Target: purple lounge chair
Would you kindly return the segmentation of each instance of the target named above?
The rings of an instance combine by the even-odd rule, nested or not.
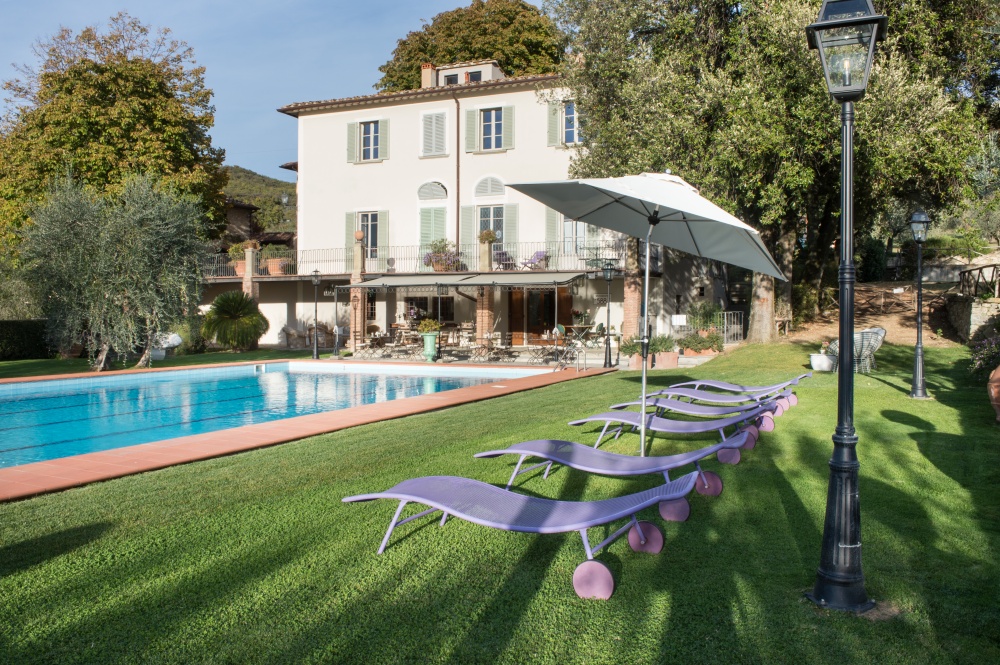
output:
[[[539,534],[578,531],[582,538],[587,558],[574,572],[573,585],[580,598],[609,598],[614,591],[614,580],[609,568],[593,556],[627,531],[629,544],[634,551],[659,553],[663,545],[663,532],[651,522],[637,520],[636,513],[661,501],[673,501],[684,497],[694,488],[698,473],[692,472],[669,483],[626,496],[588,502],[573,502],[545,499],[517,494],[480,481],[460,477],[442,476],[423,477],[406,480],[383,492],[346,497],[343,502],[369,501],[376,499],[396,499],[400,503],[378,550],[379,555],[383,552],[395,527],[440,510],[442,514],[441,526],[450,515],[481,525],[504,530]],[[631,519],[594,547],[586,533],[589,528],[605,525],[622,518]],[[410,502],[423,504],[431,507],[400,521],[403,509]]]
[[[671,387],[651,393],[646,397],[666,397],[680,399],[685,399],[689,401],[716,404],[749,404],[771,402],[777,403],[780,408],[775,410],[775,416],[779,416],[792,405],[788,399],[792,393],[790,388],[776,396],[772,395],[757,395],[730,393],[722,393],[686,388],[675,388]]]
[[[771,414],[777,406],[773,403],[760,404],[754,409],[725,418],[711,420],[683,421],[661,418],[649,413],[645,414],[646,420],[646,429],[652,433],[697,434],[717,431],[724,442],[728,437],[725,432],[726,428],[733,427],[735,433],[744,431],[751,433],[743,447],[750,449],[754,446],[759,431],[772,431],[774,426]],[[616,411],[598,414],[569,422],[569,425],[578,426],[593,422],[605,422],[604,426],[593,448],[598,447],[612,424],[618,423],[615,433],[616,440],[627,426],[638,428],[641,422],[642,413],[625,411]]]
[[[647,397],[645,407],[654,407],[656,416],[661,417],[667,412],[710,418],[719,418],[753,410],[759,407],[762,403],[756,402],[728,405],[707,405],[659,397]],[[644,404],[641,399],[634,401],[612,405],[611,409],[619,410]]]
[[[744,393],[756,395],[772,395],[784,391],[791,386],[798,385],[800,380],[812,377],[812,372],[807,372],[787,381],[767,386],[746,386],[715,380],[697,380],[674,384],[669,388],[685,388],[700,389],[709,388],[725,392]],[[797,405],[797,398],[794,393],[789,393],[788,399],[791,406]]]
[[[699,461],[713,454],[723,463],[736,464],[740,461],[740,449],[745,443],[749,435],[744,431],[720,443],[693,451],[669,456],[649,457],[638,457],[607,452],[572,442],[560,440],[536,440],[518,443],[504,449],[476,453],[475,458],[492,458],[507,454],[520,455],[505,489],[509,490],[517,476],[541,467],[546,467],[543,477],[547,478],[553,464],[561,464],[577,470],[603,475],[616,476],[631,476],[658,473],[662,473],[666,482],[671,483],[669,472],[689,464],[695,465],[698,478],[695,488],[700,494],[718,496],[722,491],[722,479],[712,471],[702,471]],[[667,521],[685,521],[690,513],[690,505],[685,497],[671,501],[662,501],[659,506],[661,517]],[[523,469],[523,464],[529,456],[546,460]]]

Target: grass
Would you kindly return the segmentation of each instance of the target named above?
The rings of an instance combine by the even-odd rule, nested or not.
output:
[[[706,463],[723,477],[726,490],[717,498],[693,495],[690,521],[664,525],[650,508],[648,518],[664,526],[666,545],[661,556],[635,554],[622,539],[597,557],[613,569],[619,587],[609,602],[578,600],[570,576],[585,556],[577,534],[538,536],[501,532],[454,520],[441,529],[433,518],[402,526],[383,556],[374,553],[396,506],[389,501],[342,505],[342,496],[383,489],[416,475],[449,474],[505,483],[514,460],[475,460],[472,453],[521,440],[544,437],[592,441],[596,432],[564,423],[638,393],[639,373],[623,372],[355,429],[0,506],[0,662],[119,663],[199,662],[516,663],[534,662],[993,663],[1000,661],[998,544],[998,431],[982,385],[967,380],[965,348],[926,348],[927,403],[908,399],[912,349],[887,345],[878,352],[879,371],[856,377],[856,403],[866,589],[880,606],[866,618],[820,610],[802,597],[814,582],[824,517],[831,439],[836,419],[836,375],[819,374],[799,387],[800,401],[737,467]],[[767,384],[801,372],[811,344],[740,348],[694,370],[651,372],[651,383],[660,387],[696,375]],[[604,498],[653,486],[657,478],[609,479],[560,468],[544,481],[537,472],[522,477],[517,491],[574,500]],[[637,437],[629,435],[604,447],[634,455]],[[656,439],[652,451],[663,455],[692,445]]]
[[[298,358],[312,358],[310,349],[261,349],[253,351],[236,353],[225,351],[169,357],[161,361],[154,361],[151,365],[155,368],[177,367],[219,363],[242,362]],[[5,361],[0,361],[0,379],[76,373],[90,371],[90,363],[85,357],[71,359],[56,359]],[[134,363],[127,365],[115,364],[109,372],[133,368]],[[321,357],[328,357],[330,353],[324,353]]]

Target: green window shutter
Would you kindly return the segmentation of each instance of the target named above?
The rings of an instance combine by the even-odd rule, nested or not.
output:
[[[503,129],[502,141],[503,149],[506,150],[514,148],[515,119],[514,106],[506,106],[502,107]]]
[[[461,206],[460,233],[460,237],[459,242],[463,244],[473,244],[478,242],[478,231],[476,211],[476,206]]]
[[[435,239],[434,232],[434,213],[435,209],[431,208],[422,208],[420,211],[420,231],[419,240],[422,252],[431,241]]]
[[[390,146],[389,129],[389,119],[383,119],[378,121],[379,127],[379,160],[385,160],[389,159],[390,154],[389,150]]]
[[[358,159],[357,141],[358,135],[358,123],[348,123],[347,128],[347,161],[350,163],[357,163]]]
[[[558,146],[561,144],[560,137],[560,122],[562,104],[557,102],[548,102],[547,129],[547,145],[550,147]]]
[[[432,222],[433,234],[435,239],[441,239],[446,238],[446,208],[432,208]]]
[[[504,207],[504,221],[503,225],[504,233],[504,243],[505,248],[518,244],[518,204],[506,204]]]
[[[425,156],[446,155],[445,140],[445,114],[441,113],[424,115],[422,119],[423,125],[423,131],[422,135],[423,139],[422,154]]]
[[[476,110],[466,110],[465,152],[476,152],[479,148],[479,112]]]
[[[545,241],[549,247],[555,246],[558,242],[560,238],[560,216],[558,212],[550,208],[546,207],[545,214]]]
[[[347,212],[345,216],[345,269],[348,271],[353,271],[354,247],[355,241],[354,234],[356,230],[357,216],[356,212]]]
[[[385,271],[387,258],[389,258],[390,242],[389,215],[388,210],[377,210],[378,218],[378,271]]]

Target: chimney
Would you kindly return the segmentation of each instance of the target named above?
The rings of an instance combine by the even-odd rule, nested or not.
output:
[[[421,88],[437,87],[438,84],[437,79],[437,71],[435,67],[432,63],[423,63],[421,67]]]

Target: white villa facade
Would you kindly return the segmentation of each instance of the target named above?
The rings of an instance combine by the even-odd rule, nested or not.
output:
[[[551,329],[555,323],[574,323],[572,311],[589,312],[590,321],[606,323],[609,308],[611,325],[627,334],[637,331],[639,290],[636,259],[627,257],[623,237],[567,218],[504,185],[509,183],[566,179],[580,136],[576,107],[556,74],[507,78],[494,60],[441,66],[424,65],[421,89],[287,105],[279,110],[298,121],[297,250],[282,270],[251,270],[241,278],[220,272],[210,280],[206,303],[238,281],[257,297],[272,326],[262,344],[284,344],[283,329],[304,329],[313,321],[313,272],[320,280],[317,318],[322,324],[360,331],[377,326],[384,331],[415,313],[455,324],[474,321],[478,330],[512,332],[514,344]],[[670,315],[680,313],[691,301],[721,294],[721,286],[710,263],[664,256],[672,275],[683,275],[682,285],[663,280],[658,252],[651,310],[655,331],[670,333]],[[434,240],[450,241],[456,254],[447,272],[437,272],[425,259]],[[599,269],[610,258],[621,272],[608,286]],[[479,233],[488,228],[498,236],[491,246],[479,243]]]

